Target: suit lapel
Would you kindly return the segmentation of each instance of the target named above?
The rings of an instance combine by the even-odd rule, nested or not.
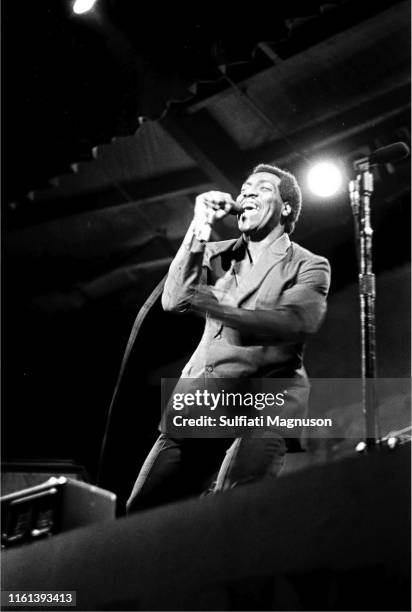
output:
[[[213,248],[210,252],[207,260],[204,265],[207,265],[209,268],[214,270],[216,278],[220,277],[228,271],[231,267],[233,260],[240,260],[244,255],[244,249],[245,247],[242,236],[238,239],[213,244]]]
[[[270,270],[280,262],[284,258],[291,243],[288,234],[284,233],[276,240],[269,245],[260,256],[254,266],[242,278],[237,288],[235,297],[237,306],[254,292],[261,284],[263,280]]]

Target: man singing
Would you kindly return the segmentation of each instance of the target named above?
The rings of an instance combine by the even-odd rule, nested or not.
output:
[[[193,220],[181,246],[170,267],[162,298],[163,307],[166,311],[181,312],[192,310],[205,316],[206,322],[201,341],[180,375],[182,383],[188,379],[246,379],[278,378],[291,380],[288,409],[293,416],[303,416],[307,406],[309,384],[303,365],[303,348],[306,337],[318,329],[326,310],[326,300],[330,278],[330,268],[327,260],[289,240],[301,210],[301,193],[295,176],[274,166],[259,164],[245,180],[235,203],[230,194],[212,191],[199,195],[196,200]],[[163,430],[143,465],[127,504],[129,512],[164,503],[189,495],[200,493],[208,477],[218,472],[211,492],[218,492],[258,478],[276,476],[281,469],[285,452],[292,445],[276,429],[269,429],[234,439],[216,439],[171,437]],[[234,206],[238,212],[239,239],[217,242],[208,242],[213,224],[227,214]]]

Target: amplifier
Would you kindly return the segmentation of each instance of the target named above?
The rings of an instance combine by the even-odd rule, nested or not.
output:
[[[52,477],[41,484],[9,494],[0,498],[1,506],[1,547],[9,547],[33,541],[81,526],[105,520],[114,519],[116,514],[116,495],[111,492],[83,482],[64,477]]]
[[[47,458],[48,459],[9,459],[1,462],[1,491],[0,495],[2,496],[44,483],[50,477],[64,477],[85,482],[90,482],[90,479],[85,468],[69,459],[65,459]]]

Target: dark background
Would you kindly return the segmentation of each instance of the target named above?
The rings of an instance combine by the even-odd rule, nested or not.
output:
[[[59,0],[36,2],[2,1],[3,148],[2,155],[2,287],[3,459],[70,459],[84,466],[94,481],[108,407],[127,339],[138,309],[164,275],[189,223],[195,195],[211,187],[235,193],[248,170],[261,161],[273,162],[296,173],[304,191],[304,211],[293,239],[332,261],[332,281],[329,312],[323,328],[309,346],[307,356],[308,373],[314,377],[356,377],[360,375],[357,272],[351,211],[346,189],[326,202],[308,194],[304,177],[309,163],[325,156],[337,159],[349,179],[354,175],[352,161],[396,140],[410,143],[410,2],[288,2],[270,9],[254,6],[225,15],[212,5],[184,7],[102,0],[93,14],[73,16],[70,2]],[[161,375],[176,376],[196,344],[203,323],[195,318],[165,314],[157,302],[147,317],[133,351],[114,410],[101,484],[124,497],[156,435]],[[377,275],[378,372],[381,377],[410,377],[410,160],[376,168],[373,202],[374,268]],[[219,227],[215,238],[236,236],[233,219]],[[395,410],[383,427],[403,426],[401,415]]]

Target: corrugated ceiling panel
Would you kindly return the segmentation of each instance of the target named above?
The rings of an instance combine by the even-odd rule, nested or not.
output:
[[[381,15],[360,24],[348,32],[342,33],[247,80],[247,94],[272,121],[273,127],[260,116],[245,97],[241,98],[236,90],[232,89],[211,99],[205,107],[242,150],[248,150],[311,126],[369,99],[375,94],[385,93],[401,83],[407,83],[410,78],[410,51],[409,2],[391,8],[383,20]]]
[[[146,121],[134,136],[116,139],[110,144],[98,146],[95,152],[96,160],[73,165],[78,170],[71,174],[63,175],[54,179],[56,187],[50,189],[34,192],[33,199],[40,200],[74,196],[89,191],[97,190],[120,183],[124,183],[152,178],[176,171],[188,169],[197,166],[191,158],[161,126],[160,124],[152,121]]]

